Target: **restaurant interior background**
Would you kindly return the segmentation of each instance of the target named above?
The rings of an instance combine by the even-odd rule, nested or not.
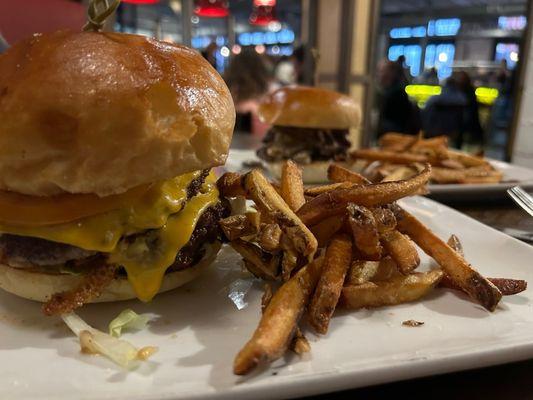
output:
[[[113,21],[108,21],[107,29],[140,34],[191,46],[201,52],[225,78],[233,92],[238,114],[236,138],[250,137],[243,142],[255,147],[266,130],[255,114],[257,101],[267,92],[279,86],[293,83],[314,84],[348,93],[360,102],[364,114],[360,130],[351,133],[355,143],[364,146],[370,145],[385,131],[416,133],[423,130],[427,136],[445,133],[451,137],[454,146],[523,165],[533,165],[533,138],[530,132],[532,122],[523,110],[533,99],[527,88],[526,82],[533,82],[533,65],[526,66],[531,41],[527,22],[532,9],[526,0],[197,0],[123,0]],[[77,28],[83,24],[87,1],[51,0],[29,0],[18,2],[18,7],[8,0],[0,0],[0,28],[5,41],[11,43],[38,30],[48,31],[63,27]]]

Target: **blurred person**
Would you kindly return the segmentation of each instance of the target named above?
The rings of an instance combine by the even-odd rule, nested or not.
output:
[[[453,75],[456,81],[458,90],[465,96],[466,102],[463,118],[463,133],[468,135],[469,142],[476,145],[483,145],[484,139],[484,133],[479,120],[479,106],[475,92],[475,88],[468,73],[464,71],[460,71]],[[458,138],[457,147],[461,147],[465,138]]]
[[[255,135],[262,137],[266,133],[268,126],[260,122],[257,116],[257,109],[262,97],[277,87],[274,82],[271,70],[267,61],[264,56],[259,54],[252,49],[243,49],[240,53],[234,56],[224,74],[224,78],[232,95],[237,114],[235,130],[242,132],[250,132]]]
[[[378,136],[388,132],[395,132],[411,134],[417,134],[420,128],[420,124],[418,107],[411,103],[405,91],[405,82],[402,69],[398,63],[387,60],[382,60],[378,66],[378,87],[377,100],[379,112],[378,131]]]
[[[411,82],[409,70],[406,63],[406,58],[404,55],[400,55],[395,62],[399,65],[401,73],[401,77],[405,85],[407,85]]]
[[[216,53],[218,49],[218,47],[215,42],[211,42],[205,49],[201,51],[201,55],[216,69]]]
[[[429,85],[439,85],[439,81],[437,71],[435,67],[431,67],[433,68],[425,69],[424,72],[416,79],[417,83]]]
[[[467,99],[463,92],[459,89],[458,83],[454,77],[447,78],[447,80],[440,94],[432,97],[426,103],[426,105],[422,112],[423,129],[427,137],[432,137],[441,135],[445,135],[449,137],[454,147],[458,147],[462,144],[462,140],[464,129],[464,117],[467,104]]]

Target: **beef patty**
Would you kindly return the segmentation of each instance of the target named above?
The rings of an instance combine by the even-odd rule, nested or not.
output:
[[[18,268],[33,269],[50,266],[64,265],[73,271],[83,272],[84,266],[88,266],[93,258],[101,257],[103,253],[87,250],[74,246],[38,238],[6,234],[1,234],[0,239],[0,263]],[[218,221],[230,214],[230,205],[225,199],[215,205],[208,208],[200,217],[188,243],[183,247],[177,255],[175,261],[169,269],[175,271],[184,269],[194,265],[204,256],[204,243],[212,243],[222,236],[219,230]],[[193,198],[199,191],[201,186],[210,171],[206,170],[197,178],[190,183],[187,189],[187,199]],[[149,235],[155,230],[147,230],[134,236]]]
[[[259,158],[269,162],[275,162],[292,159],[301,164],[307,164],[316,161],[325,161],[332,160],[341,161],[346,159],[347,153],[350,147],[350,143],[348,139],[348,129],[298,128],[300,127],[273,126],[268,132],[263,141],[264,145],[257,152]]]

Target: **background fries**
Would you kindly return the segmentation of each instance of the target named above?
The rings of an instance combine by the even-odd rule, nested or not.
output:
[[[348,182],[356,184],[366,184],[370,183],[368,179],[357,173],[349,170],[337,164],[331,164],[328,168],[327,173],[328,179],[333,182],[340,183]]]
[[[321,275],[310,305],[308,319],[310,324],[318,333],[325,334],[328,328],[330,320],[338,301],[350,263],[352,255],[352,243],[348,235],[338,234],[333,237],[326,251]]]
[[[238,354],[234,362],[234,373],[238,375],[246,374],[262,362],[270,362],[282,356],[290,343],[296,329],[296,325],[306,306],[319,278],[323,259],[319,258],[301,269],[295,276],[288,281],[275,293],[265,309],[258,326],[251,339]]]
[[[430,181],[441,184],[459,183],[463,184],[482,183],[497,183],[502,180],[503,174],[495,169],[487,160],[461,152],[449,149],[447,138],[443,136],[426,139],[421,136],[417,137],[395,133],[387,133],[380,138],[379,142],[380,148],[356,150],[351,153],[351,157],[355,160],[362,160],[378,162],[379,166],[373,165],[373,171],[366,170],[364,174],[371,176],[373,180],[385,182],[406,179],[416,173],[415,169],[407,165],[415,163],[430,163],[433,168]],[[378,171],[377,175],[374,171]]]

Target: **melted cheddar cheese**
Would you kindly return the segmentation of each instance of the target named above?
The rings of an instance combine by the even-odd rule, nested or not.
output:
[[[36,237],[52,241],[68,244],[89,250],[110,253],[109,261],[123,266],[126,270],[129,280],[140,300],[149,301],[158,292],[166,269],[173,263],[177,254],[189,240],[200,216],[204,210],[219,201],[213,172],[207,178],[198,195],[187,201],[187,188],[191,181],[200,175],[200,171],[180,176],[164,182],[152,185],[142,196],[126,207],[86,218],[73,222],[56,225],[31,227],[25,226],[11,226],[0,224],[0,232],[24,236]],[[135,240],[131,243],[119,240],[124,236],[147,230],[151,230],[148,236],[152,242],[157,244],[155,248],[148,248],[145,235],[139,236],[145,240]]]

